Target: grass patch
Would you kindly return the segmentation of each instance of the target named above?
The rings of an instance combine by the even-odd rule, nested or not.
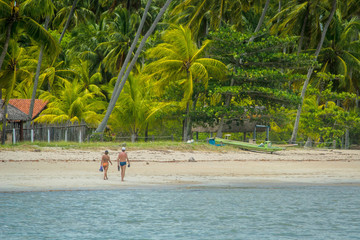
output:
[[[125,145],[129,150],[159,150],[194,151],[212,151],[216,152],[223,151],[235,151],[239,149],[231,146],[227,146],[217,147],[209,144],[205,142],[196,142],[189,144],[189,143],[170,141],[156,141],[154,142],[137,142],[133,143],[129,142],[87,142],[83,143],[71,142],[53,142],[49,143],[45,142],[21,142],[14,144],[10,144],[0,145],[0,150],[34,150],[38,149],[45,150],[51,150],[52,148],[65,149],[73,149],[96,150],[106,150],[118,151],[121,147]]]

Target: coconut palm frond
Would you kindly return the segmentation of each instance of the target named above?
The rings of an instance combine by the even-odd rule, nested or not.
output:
[[[0,3],[0,17],[1,15],[0,19],[6,19],[10,17],[11,15],[11,13],[12,9],[10,4],[6,2],[1,0]]]
[[[32,38],[37,42],[38,42],[44,45],[46,52],[54,58],[59,54],[60,50],[57,42],[42,26],[32,19],[28,17],[23,17],[22,20],[17,24],[21,25],[25,32]]]

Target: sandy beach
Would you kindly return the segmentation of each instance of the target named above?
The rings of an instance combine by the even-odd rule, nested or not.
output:
[[[116,163],[117,152],[110,150],[110,156],[113,161],[108,173],[109,180],[103,181],[103,173],[98,171],[102,154],[102,151],[80,150],[66,150],[59,148],[43,148],[39,150],[16,151],[6,150],[0,150],[0,192],[78,190],[106,190],[137,187],[144,187],[178,185],[203,185],[260,184],[310,184],[355,185],[360,186],[360,150],[317,150],[311,149],[287,150],[271,154],[242,151],[231,151],[207,152],[203,151],[143,150],[129,151],[128,153],[132,166],[126,170],[125,182],[121,182],[120,174],[117,170]],[[188,161],[192,158],[196,161]]]

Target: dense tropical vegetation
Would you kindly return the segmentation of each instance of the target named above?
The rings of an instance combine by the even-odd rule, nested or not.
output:
[[[235,121],[239,124],[249,120],[272,127],[272,140],[282,142],[313,141],[326,143],[335,141],[341,144],[348,133],[353,144],[360,144],[360,6],[357,0],[218,0],[152,0],[102,1],[12,0],[0,0],[0,95],[5,101],[1,107],[5,110],[9,98],[45,99],[49,101],[48,107],[35,121],[39,123],[85,122],[96,130],[97,134],[130,134],[135,139],[140,136],[174,134],[186,141],[192,138],[192,125],[220,125],[217,136],[222,136],[223,126]]]

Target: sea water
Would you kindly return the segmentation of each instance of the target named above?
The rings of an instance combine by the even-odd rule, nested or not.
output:
[[[0,239],[360,239],[360,186],[312,186],[290,185],[268,185],[240,186],[232,185],[230,186],[190,186],[139,188],[107,191],[75,191],[0,193]]]

